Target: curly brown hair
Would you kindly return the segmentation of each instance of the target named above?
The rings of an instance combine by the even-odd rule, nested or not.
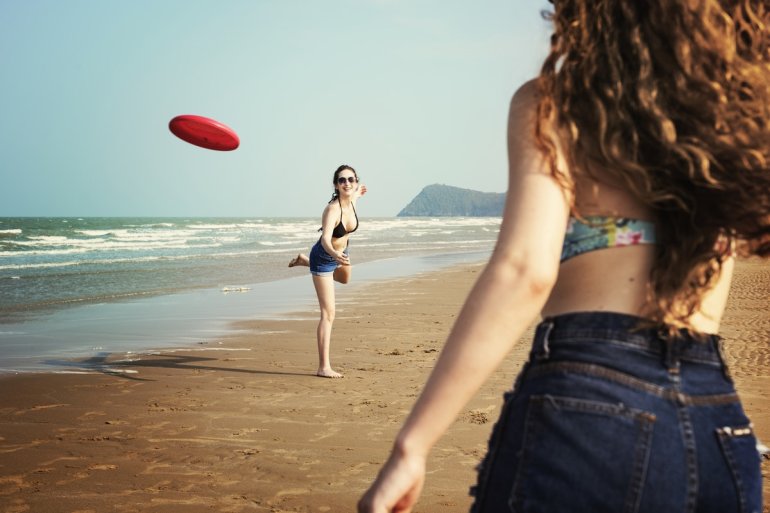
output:
[[[770,10],[763,0],[556,0],[553,13],[547,14],[554,26],[550,52],[537,79],[540,93],[535,139],[549,161],[552,173],[565,188],[574,192],[574,173],[583,173],[600,181],[591,170],[595,162],[656,214],[658,246],[651,276],[650,319],[676,327],[689,327],[689,319],[700,306],[704,292],[714,285],[734,246],[744,255],[770,256]],[[544,125],[556,126],[564,147],[569,171],[560,171],[556,165],[556,143]]]

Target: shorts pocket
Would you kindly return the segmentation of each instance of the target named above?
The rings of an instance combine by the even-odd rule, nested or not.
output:
[[[621,403],[610,403],[592,400],[545,395],[531,397],[526,419],[522,450],[509,501],[509,509],[514,513],[581,512],[620,512],[633,513],[638,509],[648,463],[655,417],[652,413],[626,407]]]
[[[721,427],[716,430],[722,452],[730,469],[739,498],[740,508],[741,513],[757,513],[761,512],[762,496],[762,483],[759,452],[757,448],[757,440],[750,424],[736,427]]]
[[[477,474],[477,483],[469,489],[469,495],[475,498],[470,511],[476,513],[484,502],[486,495],[486,491],[490,471],[495,461],[499,449],[502,442],[503,435],[506,428],[514,392],[506,392],[504,395],[504,401],[500,417],[494,426],[488,444],[486,454],[480,463],[476,466]]]

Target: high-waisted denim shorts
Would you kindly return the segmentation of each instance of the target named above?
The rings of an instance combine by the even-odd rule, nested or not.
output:
[[[753,429],[741,406],[720,351],[717,335],[684,336],[671,340],[657,329],[638,329],[640,318],[616,313],[590,312],[561,315],[539,323],[531,353],[512,391],[506,394],[501,416],[493,430],[487,455],[480,465],[472,512],[561,513],[638,513],[731,512],[762,513],[760,458]]]
[[[312,248],[309,255],[309,265],[311,274],[319,276],[326,276],[332,274],[340,264],[330,255],[326,251],[323,247],[319,238],[319,240]],[[343,252],[344,254],[349,255],[347,247]]]

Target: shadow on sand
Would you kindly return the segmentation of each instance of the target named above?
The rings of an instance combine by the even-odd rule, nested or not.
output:
[[[57,367],[72,369],[72,371],[95,372],[117,376],[136,381],[154,381],[134,375],[137,367],[177,369],[182,370],[202,370],[260,375],[310,376],[316,378],[315,373],[275,371],[252,369],[243,369],[211,365],[211,362],[219,362],[217,358],[198,356],[155,353],[141,359],[108,361],[112,353],[102,353],[96,356],[80,360],[46,360],[43,364]]]

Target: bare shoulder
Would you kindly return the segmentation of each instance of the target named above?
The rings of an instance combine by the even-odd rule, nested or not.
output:
[[[532,170],[534,162],[542,160],[542,155],[537,148],[535,132],[537,120],[537,110],[539,99],[538,87],[535,80],[530,80],[522,85],[515,93],[511,99],[508,120],[508,135],[507,133],[509,158],[512,164],[518,163],[519,165],[512,168]]]
[[[327,203],[325,207],[324,211],[330,211],[335,209],[339,209],[339,202],[335,199]]]
[[[509,122],[516,121],[523,122],[525,121],[531,124],[534,120],[539,100],[539,90],[536,79],[533,79],[526,82],[517,89],[512,98],[510,103],[509,118]]]
[[[508,145],[509,157],[512,163],[518,162],[521,166],[512,166],[511,171],[542,173],[551,176],[552,172],[548,161],[549,157],[544,154],[543,144],[538,144],[536,134],[537,127],[548,146],[552,146],[552,156],[555,160],[556,167],[563,176],[570,176],[566,162],[561,131],[555,127],[553,121],[549,119],[538,120],[538,109],[541,98],[541,92],[536,79],[532,79],[522,85],[513,96],[510,106],[508,124]]]
[[[522,84],[515,92],[512,99],[512,105],[515,101],[518,104],[526,102],[536,102],[539,96],[539,88],[537,83],[537,79],[530,79]]]
[[[330,214],[335,214],[340,212],[341,210],[339,203],[339,202],[335,201],[331,201],[333,202],[328,203],[324,209],[323,213],[324,217]]]

